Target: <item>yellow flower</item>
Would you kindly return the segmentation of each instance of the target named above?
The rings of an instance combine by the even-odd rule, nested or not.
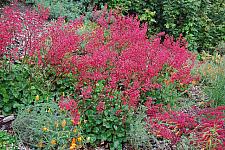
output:
[[[70,146],[70,150],[75,150],[76,149],[76,145],[75,143],[72,147],[72,145]]]
[[[36,102],[37,101],[39,100],[39,96],[38,94],[35,98]]]
[[[76,124],[80,125],[81,124],[80,121]]]
[[[41,141],[36,145],[40,148],[44,147],[43,146],[43,142]]]
[[[52,145],[56,145],[56,143],[57,143],[55,139],[52,139],[51,142]]]
[[[77,129],[75,127],[73,131],[75,134],[77,131]]]
[[[58,123],[59,122],[55,121],[55,127],[58,128]]]
[[[70,144],[76,144],[76,139],[74,138],[72,138],[72,143]]]
[[[71,147],[70,145],[70,150],[74,150],[75,149],[77,145],[76,144],[76,139],[74,138],[72,138]]]
[[[42,128],[43,131],[47,131],[49,129],[45,127]]]
[[[170,83],[170,81],[168,80],[164,80],[164,83],[167,85],[171,84]]]
[[[194,79],[192,82],[193,85],[196,85],[197,83]]]
[[[63,120],[61,124],[62,126],[63,129],[66,125],[66,120]]]
[[[50,107],[48,110],[48,113],[52,112],[51,111]]]
[[[81,142],[82,141],[82,137],[78,137],[77,140],[79,142]]]

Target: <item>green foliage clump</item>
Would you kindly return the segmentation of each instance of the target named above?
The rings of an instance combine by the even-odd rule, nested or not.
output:
[[[149,1],[141,0],[119,0],[115,1],[109,0],[106,2],[110,8],[116,8],[120,10],[125,14],[134,14],[138,15],[141,20],[149,23],[149,33],[154,34],[159,32],[164,31],[173,36],[178,37],[182,33],[185,37],[189,43],[189,50],[196,50],[200,51],[205,50],[212,52],[217,48],[219,44],[224,43],[225,28],[224,21],[225,5],[223,0],[217,0],[212,2],[205,0],[201,1],[197,0],[166,0],[162,1],[154,0]]]
[[[9,4],[10,0],[1,0],[0,3],[0,7],[2,7],[7,4]]]
[[[119,91],[115,91],[113,95],[115,97],[111,99],[106,97],[102,98],[101,94],[103,90],[105,85],[105,81],[101,80],[96,84],[96,88],[94,89],[93,90],[91,99],[81,100],[79,103],[80,111],[84,113],[83,114],[81,118],[82,130],[87,141],[85,141],[95,147],[101,142],[105,141],[110,143],[110,149],[122,149],[122,143],[126,141],[126,132],[129,128],[130,122],[130,116],[128,115],[129,109],[127,105],[123,105],[121,100],[120,97],[120,93]]]
[[[205,85],[205,91],[207,95],[208,95],[210,100],[214,100],[213,101],[214,106],[221,106],[225,105],[225,100],[224,102],[225,96],[225,92],[224,94],[225,88],[225,58],[223,57],[221,58],[220,59],[218,63],[218,61],[214,62],[208,61],[203,64],[200,69],[200,73],[202,74],[203,82]]]
[[[25,63],[20,62],[12,63],[7,60],[3,60],[2,62],[1,60],[0,81],[1,82],[0,89],[0,107],[2,111],[1,113],[5,114],[9,114],[15,111],[22,105],[27,105],[32,104],[32,103],[35,99],[36,94],[37,95],[41,95],[39,96],[47,98],[46,97],[50,96],[49,90],[50,91],[51,90],[50,83],[46,79],[40,70]]]
[[[146,112],[146,108],[144,106],[140,106],[136,112],[132,114],[132,117],[129,130],[127,132],[127,141],[133,146],[137,149],[142,149],[140,148],[147,149],[152,149],[151,136],[153,136],[149,134],[147,130],[148,126],[145,120],[147,117]]]
[[[1,81],[0,88],[0,114],[9,114],[15,112],[22,106],[31,105],[35,100],[35,98],[38,94],[41,100],[46,99],[50,99],[55,98],[61,96],[63,92],[67,95],[74,93],[74,85],[76,84],[76,80],[74,78],[71,74],[63,75],[59,75],[57,76],[55,70],[48,67],[42,68],[37,66],[33,64],[33,65],[26,63],[26,57],[24,60],[13,63],[6,59],[0,61],[0,83]]]
[[[58,103],[52,102],[40,103],[38,102],[33,105],[28,106],[23,109],[19,111],[17,117],[13,123],[13,129],[17,136],[20,141],[24,144],[34,148],[55,149],[68,149],[72,141],[77,141],[72,143],[77,146],[80,145],[82,141],[79,128],[78,126],[74,126],[72,122],[68,112],[64,110],[59,109]],[[76,139],[79,138],[79,140]]]
[[[37,7],[38,5],[42,5],[45,7],[50,9],[50,18],[55,19],[56,19],[59,17],[65,17],[69,20],[74,19],[82,15],[87,11],[88,7],[89,0],[81,0],[77,1],[71,0],[26,0],[27,5],[28,4],[32,4]]]
[[[5,149],[9,149],[16,150],[16,138],[5,131],[0,131],[0,149],[5,150]]]

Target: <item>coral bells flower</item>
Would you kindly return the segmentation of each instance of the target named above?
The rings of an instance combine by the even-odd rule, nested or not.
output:
[[[74,125],[77,125],[80,119],[80,115],[77,108],[77,104],[74,99],[72,99],[61,97],[60,101],[59,102],[59,106],[61,109],[65,109],[70,112],[71,118]]]
[[[86,99],[91,97],[92,87],[90,86],[89,85],[86,89],[82,89],[82,93],[81,93],[84,99],[85,98]]]
[[[74,109],[77,108],[77,104],[74,99],[66,98],[65,99],[62,95],[60,98],[59,105],[59,106],[61,109],[65,109],[69,111]]]
[[[96,109],[99,113],[102,113],[104,111],[105,107],[105,102],[100,101],[97,106]]]
[[[80,120],[80,114],[78,110],[76,109],[70,111],[71,119],[74,125],[78,125]]]

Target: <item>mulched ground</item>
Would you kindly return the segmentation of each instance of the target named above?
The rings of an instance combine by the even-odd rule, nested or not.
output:
[[[1,115],[0,118],[0,130],[6,130],[8,132],[12,132],[12,123],[15,118],[14,115],[6,116]]]

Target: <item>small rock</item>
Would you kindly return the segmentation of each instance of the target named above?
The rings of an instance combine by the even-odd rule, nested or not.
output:
[[[1,130],[5,130],[6,128],[6,126],[4,125],[2,125]]]
[[[11,121],[15,119],[14,115],[10,115],[12,116],[5,117],[3,120],[4,123]]]

